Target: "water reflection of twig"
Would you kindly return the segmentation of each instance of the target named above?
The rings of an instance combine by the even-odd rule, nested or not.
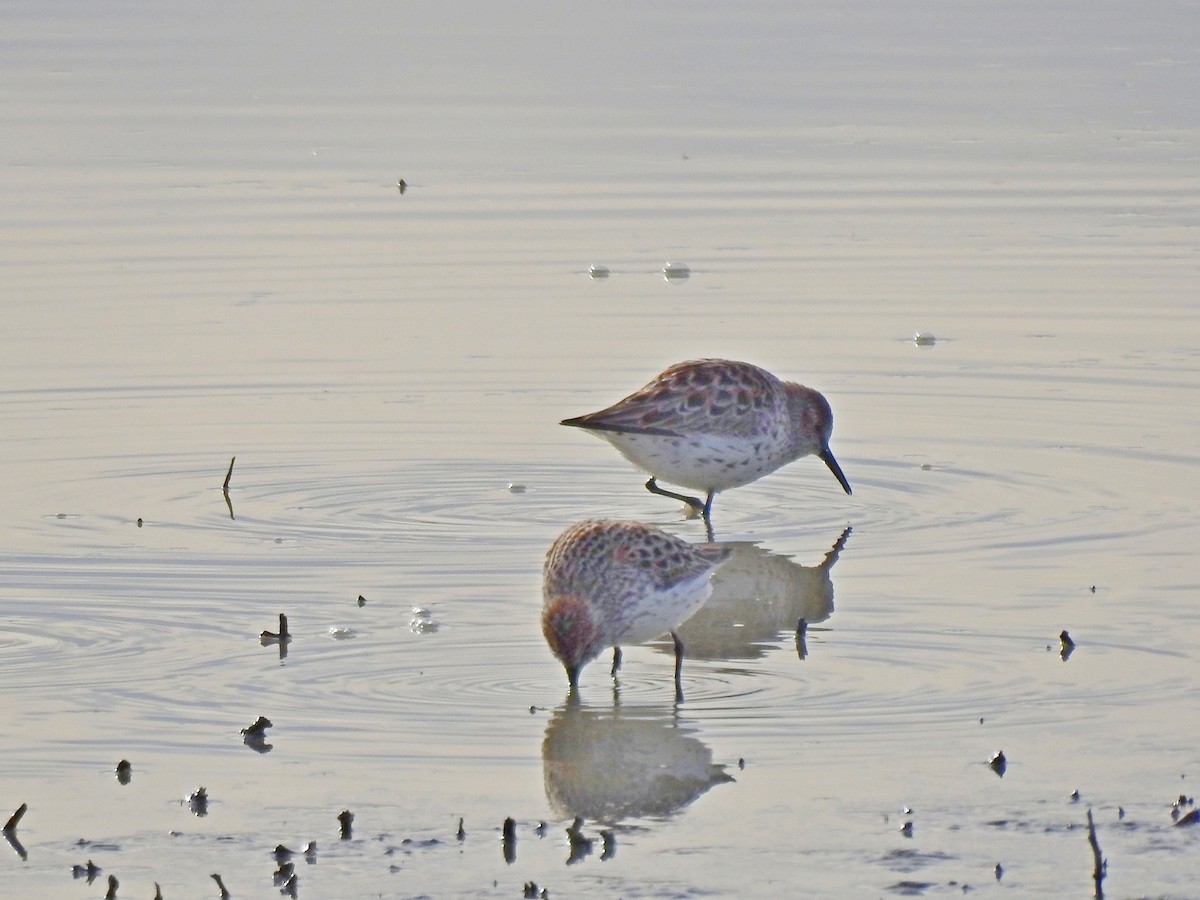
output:
[[[711,749],[678,723],[672,710],[595,709],[568,703],[556,711],[547,726],[542,749],[546,798],[559,815],[613,823],[628,817],[673,815],[715,785],[735,780],[713,761]]]
[[[15,833],[5,830],[3,836],[10,846],[24,862],[28,857],[26,850],[17,837]]]

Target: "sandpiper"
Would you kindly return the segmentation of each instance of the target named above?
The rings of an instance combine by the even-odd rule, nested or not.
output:
[[[596,519],[575,523],[559,536],[548,551],[543,571],[543,631],[552,652],[564,664],[572,693],[576,692],[580,670],[609,646],[614,648],[613,675],[620,664],[620,645],[643,643],[669,631],[674,641],[676,700],[682,702],[681,674],[683,646],[675,630],[704,604],[712,589],[709,577],[730,556],[731,549],[714,544],[692,544],[646,524]]]
[[[652,475],[645,486],[652,492],[684,501],[708,519],[716,492],[749,483],[801,457],[814,454],[828,466],[848,495],[852,490],[829,447],[833,414],[824,396],[814,389],[782,380],[750,363],[718,359],[705,359],[674,364],[641,389],[604,410],[561,421],[565,425],[583,428],[610,442],[623,456]],[[704,500],[662,489],[656,482],[661,479],[706,493]]]

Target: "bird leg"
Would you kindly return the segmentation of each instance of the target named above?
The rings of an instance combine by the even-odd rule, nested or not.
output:
[[[698,513],[707,518],[709,513],[714,492],[709,492],[706,502],[696,498],[669,491],[658,486],[656,479],[653,475],[645,484],[646,489],[650,492],[678,500],[685,503]]]
[[[614,646],[613,660],[610,674],[614,678],[616,677],[622,661],[622,654],[620,648],[616,646]]]
[[[674,644],[675,656],[675,675],[676,703],[683,703],[684,699],[681,682],[681,674],[684,648],[682,643],[675,631],[670,632]]]

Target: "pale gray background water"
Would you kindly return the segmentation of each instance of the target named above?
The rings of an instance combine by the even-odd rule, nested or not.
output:
[[[5,897],[102,897],[69,870],[90,858],[121,880],[120,897],[216,897],[215,871],[237,897],[273,897],[271,847],[319,841],[316,865],[300,864],[300,897],[518,895],[530,880],[557,896],[961,896],[1089,896],[1091,857],[1082,823],[1092,807],[1109,867],[1108,896],[1192,896],[1199,830],[1172,826],[1168,806],[1200,778],[1197,542],[1200,232],[1197,3],[519,4],[9,4],[0,11],[0,271],[2,278],[0,584],[0,818],[28,802],[19,833],[28,861],[0,845]],[[704,533],[606,446],[555,422],[611,403],[675,360],[707,355],[746,359],[826,392],[836,413],[833,448],[856,492],[849,498],[813,459],[717,499],[716,537],[743,543],[711,606],[690,627],[684,706],[671,709],[669,654],[630,647],[616,700],[602,663],[585,670],[582,711],[564,710],[565,676],[539,635],[540,565],[546,545],[572,520],[596,514],[653,522],[693,541]],[[617,852],[569,864],[565,825],[578,813],[589,837],[612,828]],[[282,611],[296,634],[286,661],[256,638]],[[261,714],[274,720],[269,754],[250,751],[237,733]],[[498,831],[506,815],[519,823],[515,863],[503,860]],[[199,784],[213,799],[203,819],[181,802]],[[667,261],[690,265],[692,278],[668,284],[659,272]],[[801,661],[791,632],[801,614],[813,622]],[[355,811],[355,840],[338,842],[336,814]],[[428,607],[439,630],[413,631],[412,606]],[[231,521],[219,487],[234,453]],[[1064,627],[1079,644],[1065,664],[1056,651]],[[984,764],[1000,748],[1010,763],[1002,780]],[[134,763],[128,787],[112,775],[119,758]]]

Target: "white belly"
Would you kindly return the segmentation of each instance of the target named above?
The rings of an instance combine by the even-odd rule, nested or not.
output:
[[[630,461],[656,477],[677,485],[703,491],[722,490],[747,484],[791,461],[784,457],[777,446],[767,438],[757,438],[753,441],[738,437],[709,435],[687,437],[663,436],[614,432],[594,432],[607,440]]]

